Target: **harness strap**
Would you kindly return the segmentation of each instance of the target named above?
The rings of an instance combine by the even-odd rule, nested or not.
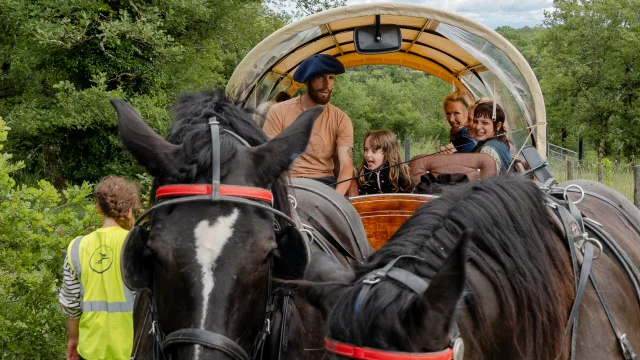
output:
[[[574,274],[574,279],[579,279],[577,256],[574,240],[577,228],[577,224],[571,215],[565,207],[552,204],[561,220],[561,222],[564,228],[568,248],[570,253],[573,272]],[[579,312],[572,322],[568,322],[568,325],[572,325],[571,348],[570,356],[571,360],[575,360],[578,324]],[[578,282],[574,281],[574,290],[577,294],[578,286]],[[570,224],[575,224],[576,228],[573,230]]]
[[[209,123],[211,131],[212,147],[212,187],[211,198],[216,199],[220,196],[219,192],[221,180],[220,177],[220,136],[218,128],[219,124],[215,116],[209,119]]]
[[[637,360],[638,358],[633,348],[630,343],[627,339],[625,334],[621,334],[621,333],[615,321],[600,289],[595,276],[592,272],[590,275],[590,279],[595,290],[600,300],[604,310],[610,323],[620,347],[621,352],[625,360]]]
[[[278,360],[284,360],[286,353],[288,349],[289,335],[289,331],[288,327],[292,314],[294,294],[294,290],[288,289],[284,291],[284,295],[282,309],[282,316],[279,349]]]
[[[597,236],[604,243],[614,256],[609,258],[615,261],[631,282],[636,298],[640,298],[640,293],[638,289],[638,282],[640,275],[633,264],[624,251],[599,224],[593,221],[583,221],[591,219],[584,219],[574,202],[567,198],[564,206],[556,199],[552,197],[553,202],[552,207],[556,208],[565,230],[571,255],[575,279],[578,279],[575,262],[575,244],[583,249],[584,253],[583,263],[578,282],[576,284],[576,296],[565,331],[565,339],[568,334],[568,330],[573,327],[571,350],[571,360],[575,359],[575,347],[577,335],[579,308],[588,281],[590,280],[594,288],[616,337],[622,355],[625,360],[637,360],[638,358],[632,346],[626,337],[626,334],[622,334],[617,325],[592,270],[592,262],[604,252],[602,245],[599,241],[588,238],[587,229]],[[600,253],[594,257],[594,243],[598,245]],[[622,209],[618,209],[625,215]],[[579,231],[577,236],[575,230]]]
[[[302,218],[303,218],[317,231],[332,245],[344,256],[348,258],[352,259],[358,263],[361,263],[356,257],[339,242],[335,238],[328,230],[317,221],[313,217],[310,213],[303,209],[303,208],[299,206],[295,209]]]
[[[590,242],[586,242],[584,248],[584,256],[579,279],[578,285],[574,302],[569,316],[567,325],[565,329],[564,336],[566,338],[574,322],[578,317],[581,301],[585,291],[591,270],[592,265],[593,261],[594,250],[593,246]]]
[[[250,359],[262,359],[266,338],[271,332],[271,326],[273,319],[273,315],[275,311],[275,303],[277,300],[277,296],[272,291],[272,276],[273,260],[270,258],[269,273],[269,280],[267,286],[267,304],[265,310],[265,318],[263,323],[263,327],[256,337],[252,346],[250,357]]]
[[[162,344],[163,350],[165,350],[172,345],[189,344],[197,344],[212,349],[220,351],[235,360],[247,360],[248,358],[247,354],[240,346],[230,339],[220,334],[208,331],[204,331],[200,329],[187,328],[185,329],[181,329],[169,334]]]
[[[339,260],[323,241],[320,241],[314,234],[312,230],[316,230],[313,227],[307,226],[303,224],[303,227],[301,231],[309,239],[307,240],[310,246],[315,244],[319,249],[329,255],[339,263]],[[318,239],[317,241],[314,239]]]
[[[637,300],[640,304],[640,274],[635,265],[631,260],[626,253],[613,239],[606,231],[599,226],[594,224],[590,220],[585,223],[586,228],[598,237],[604,244],[611,254],[610,258],[620,267],[623,273],[631,283]]]
[[[191,196],[164,200],[155,204],[141,215],[136,222],[135,225],[140,225],[144,218],[150,214],[150,213],[159,208],[178,204],[199,201],[211,201],[211,196],[205,195],[197,195]],[[253,200],[232,196],[226,196],[222,195],[217,197],[215,201],[225,201],[233,203],[240,203],[263,209],[269,211],[290,223],[297,228],[295,221],[290,217],[282,212],[271,207]]]
[[[153,344],[153,360],[167,359],[161,345],[164,340],[164,334],[160,326],[159,317],[157,312],[157,308],[156,297],[152,295],[156,293],[156,286],[155,275],[153,278],[153,293],[149,293],[150,299],[150,309],[152,322],[151,327],[150,333],[152,334],[154,339]]]
[[[589,191],[584,191],[585,196],[590,196],[598,199],[606,203],[616,210],[633,226],[636,231],[640,234],[640,225],[620,206],[616,204],[616,203],[605,197],[596,193]],[[564,188],[558,188],[558,190],[552,189],[551,193],[555,195],[559,195],[563,193]]]

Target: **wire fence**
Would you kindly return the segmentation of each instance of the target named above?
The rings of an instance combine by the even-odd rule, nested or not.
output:
[[[550,152],[548,159],[549,166],[555,178],[559,182],[576,179],[584,179],[598,181],[598,163],[584,161],[580,162],[570,157],[559,157]],[[629,164],[614,164],[612,163],[603,165],[603,178],[601,182],[617,191],[627,198],[629,201],[634,202],[634,191],[635,183],[633,166]]]

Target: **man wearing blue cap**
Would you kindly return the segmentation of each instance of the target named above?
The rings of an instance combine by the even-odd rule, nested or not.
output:
[[[297,177],[310,178],[329,185],[348,179],[353,176],[352,152],[353,146],[353,129],[351,120],[344,112],[329,103],[336,75],[344,73],[345,69],[341,62],[332,56],[324,54],[316,54],[303,61],[293,75],[293,80],[306,84],[306,92],[301,96],[273,105],[266,117],[263,129],[269,138],[273,138],[293,123],[296,118],[305,110],[320,105],[324,105],[324,110],[315,122],[306,152],[296,159],[291,171],[291,177]],[[350,183],[344,182],[336,186],[336,191],[343,195],[347,193]],[[337,152],[339,163],[339,174],[337,180],[334,174],[335,165],[333,159]]]

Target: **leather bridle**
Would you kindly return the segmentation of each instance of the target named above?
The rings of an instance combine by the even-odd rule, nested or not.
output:
[[[357,346],[337,341],[329,338],[325,338],[325,348],[328,352],[353,359],[368,360],[462,360],[464,353],[464,344],[456,324],[454,323],[451,330],[449,348],[436,352],[418,353],[396,352]],[[371,271],[359,281],[364,284],[359,292],[354,305],[354,313],[357,314],[365,301],[372,287],[383,281],[393,281],[399,283],[419,296],[425,292],[429,286],[428,282],[411,272],[394,266],[401,259],[409,258],[425,262],[425,259],[411,255],[403,255],[397,257],[382,268]]]
[[[211,131],[212,153],[212,184],[189,184],[167,185],[159,187],[156,192],[157,203],[143,213],[136,222],[134,226],[139,226],[143,220],[155,210],[167,206],[191,202],[226,202],[253,206],[270,212],[291,224],[295,229],[299,231],[296,223],[291,217],[272,207],[273,203],[273,196],[270,190],[249,186],[227,185],[221,184],[220,176],[220,130],[232,136],[246,146],[251,147],[243,138],[228,130],[219,128],[220,124],[214,116],[208,120]],[[277,292],[272,290],[273,279],[272,274],[273,262],[270,258],[267,294],[267,303],[263,325],[261,330],[254,341],[249,355],[236,342],[221,334],[203,329],[187,328],[174,331],[165,336],[161,328],[157,308],[155,274],[152,283],[151,300],[150,310],[152,323],[150,332],[153,336],[153,360],[166,359],[165,353],[168,348],[187,344],[198,345],[220,351],[235,360],[254,360],[262,357],[267,336],[271,333],[271,326],[276,308]],[[283,312],[283,324],[281,328],[281,339],[287,329],[287,323],[290,318],[294,291],[286,289],[279,289],[284,291]],[[286,352],[286,344],[280,343],[279,358],[283,358],[283,346]]]

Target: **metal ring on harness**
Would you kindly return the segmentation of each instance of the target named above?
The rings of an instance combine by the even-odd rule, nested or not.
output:
[[[293,196],[289,194],[288,197],[291,204],[294,210],[297,209],[298,204],[297,203],[297,199]]]
[[[304,223],[303,226],[300,230],[301,233],[305,233],[308,234],[310,241],[309,240],[309,245],[313,244],[314,240],[314,237],[312,232],[308,229],[304,227]]]
[[[583,189],[579,185],[573,184],[569,184],[564,190],[563,194],[563,198],[567,201],[571,201],[574,203],[572,204],[577,204],[581,202],[584,198],[585,197],[585,193]],[[581,193],[581,197],[576,201],[571,200],[568,196],[568,190],[571,188],[577,188],[580,192]]]
[[[598,258],[603,252],[603,247],[602,243],[598,240],[597,239],[589,238],[585,232],[584,240],[585,242],[581,248],[581,249],[584,255],[584,246],[587,242],[592,244],[593,245],[599,250],[597,254],[597,255],[592,256],[594,260]]]

